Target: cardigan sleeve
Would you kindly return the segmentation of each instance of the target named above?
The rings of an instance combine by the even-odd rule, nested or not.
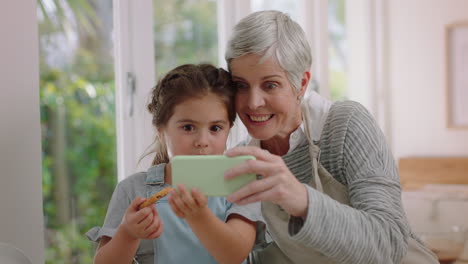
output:
[[[364,107],[357,103],[348,101],[339,103],[331,109],[322,137],[327,146],[322,149],[323,157],[322,164],[328,164],[333,176],[340,181],[347,187],[351,206],[342,204],[308,186],[307,186],[309,205],[307,217],[303,220],[291,217],[289,225],[292,240],[315,249],[339,263],[400,263],[402,258],[407,253],[407,239],[409,235],[409,229],[401,201],[401,189],[396,164],[387,145],[383,134],[370,114]]]

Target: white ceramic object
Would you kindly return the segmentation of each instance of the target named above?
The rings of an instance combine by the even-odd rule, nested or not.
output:
[[[408,219],[413,231],[417,233],[423,233],[427,231],[440,231],[454,226],[458,226],[465,230],[468,230],[468,185],[431,184],[433,185],[427,185],[422,189],[411,191],[404,191],[402,194],[402,200]],[[465,248],[460,258],[468,260],[468,243],[465,243]]]
[[[0,263],[3,264],[32,264],[31,260],[19,249],[12,245],[6,243],[0,242]]]

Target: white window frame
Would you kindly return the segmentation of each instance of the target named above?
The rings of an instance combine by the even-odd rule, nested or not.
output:
[[[388,83],[389,78],[388,71],[389,67],[388,34],[388,17],[386,5],[389,3],[385,0],[355,0],[353,1],[346,1],[346,15],[347,19],[346,24],[348,35],[349,57],[348,88],[348,96],[350,100],[358,101],[366,107],[374,117],[386,136],[388,142],[392,147],[391,120],[391,94]]]
[[[154,129],[151,123],[151,116],[146,109],[151,88],[155,85],[155,72],[153,30],[153,0],[113,0],[114,11],[114,43],[116,106],[117,148],[118,177],[119,181],[138,171],[148,167],[151,161],[147,158],[138,163],[141,156],[153,142],[155,136]],[[133,76],[135,81],[133,93],[129,77]]]
[[[326,98],[330,99],[329,76],[329,48],[328,25],[328,0],[302,0],[302,5],[299,24],[300,23],[304,30],[310,46],[312,55],[312,60],[311,77],[317,81],[319,93]]]
[[[251,12],[251,0],[238,0],[234,1],[230,0],[217,0],[217,9],[218,31],[218,62],[220,67],[227,69],[227,65],[225,59],[226,45],[232,32],[232,29],[238,21],[244,17]]]

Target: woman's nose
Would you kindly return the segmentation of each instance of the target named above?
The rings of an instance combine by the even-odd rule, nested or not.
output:
[[[248,100],[248,105],[250,109],[254,110],[262,106],[264,106],[265,103],[263,95],[259,89],[252,88],[249,92],[247,100]]]

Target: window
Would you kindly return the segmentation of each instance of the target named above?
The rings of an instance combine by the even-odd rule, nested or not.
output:
[[[300,17],[300,13],[299,11],[301,7],[301,1],[299,0],[276,0],[272,1],[262,0],[252,0],[251,2],[252,12],[254,12],[264,10],[277,10],[283,12],[287,14],[294,20],[298,22],[300,22],[301,21]]]
[[[312,50],[313,59],[312,70],[312,78],[309,89],[317,90],[325,97],[329,96],[333,100],[341,100],[346,98],[347,80],[347,58],[345,20],[345,0],[331,0],[326,2],[316,1],[309,1],[297,0],[293,1],[279,0],[270,1],[260,0],[251,0],[252,11],[268,10],[272,9],[281,11],[287,13],[294,20],[299,23],[306,33]],[[323,51],[328,51],[328,54],[324,55]],[[327,11],[326,15],[322,15]]]
[[[151,117],[146,108],[151,90],[155,85],[158,79],[174,67],[186,63],[198,63],[205,62],[217,65],[218,60],[217,29],[217,1],[210,0],[156,1],[142,1],[120,0],[115,9],[115,19],[116,23],[114,33],[115,38],[116,84],[117,111],[116,115],[117,125],[118,156],[118,178],[121,180],[137,171],[146,170],[150,165],[152,160],[150,154],[140,161],[141,156],[151,151],[151,146],[155,136],[155,130],[151,122]],[[135,88],[129,87],[129,83],[133,83]],[[135,82],[129,81],[129,77],[134,78]]]
[[[94,246],[83,235],[90,227],[102,225],[109,200],[117,181],[117,173],[120,180],[139,170],[146,169],[148,164],[138,166],[138,161],[154,138],[154,130],[146,106],[150,90],[167,71],[180,64],[204,62],[223,65],[224,45],[234,24],[251,11],[275,9],[285,12],[302,25],[309,39],[314,59],[312,72],[321,93],[328,96],[328,79],[330,79],[332,99],[343,99],[346,88],[346,36],[344,28],[344,0],[330,0],[327,5],[322,1],[285,1],[245,0],[239,1],[217,0],[193,0],[143,1],[121,0],[117,1],[67,0],[39,0],[37,13],[40,33],[41,92],[41,116],[43,135],[43,180],[44,210],[46,229],[46,263],[91,263],[94,253]],[[238,138],[230,141],[229,147],[235,145]],[[327,20],[330,28],[324,27]]]
[[[158,79],[168,71],[173,68],[182,64],[191,63],[210,63],[216,65],[218,61],[217,24],[217,3],[213,0],[201,0],[195,1],[185,0],[181,1],[171,0],[165,1],[153,0],[154,12],[154,43],[156,70],[156,75]]]
[[[347,51],[345,9],[345,0],[328,0],[328,23],[329,45],[329,81],[331,97],[332,100],[339,100],[346,99],[347,81]]]
[[[104,219],[108,202],[117,182],[114,71],[112,51],[113,45],[111,34],[113,25],[112,20],[112,1],[92,1],[88,0],[66,1],[40,0],[38,4],[39,43],[40,47],[40,95],[42,136],[43,198],[45,230],[45,263],[91,263],[95,252],[93,246],[83,234],[91,227],[101,225]]]

